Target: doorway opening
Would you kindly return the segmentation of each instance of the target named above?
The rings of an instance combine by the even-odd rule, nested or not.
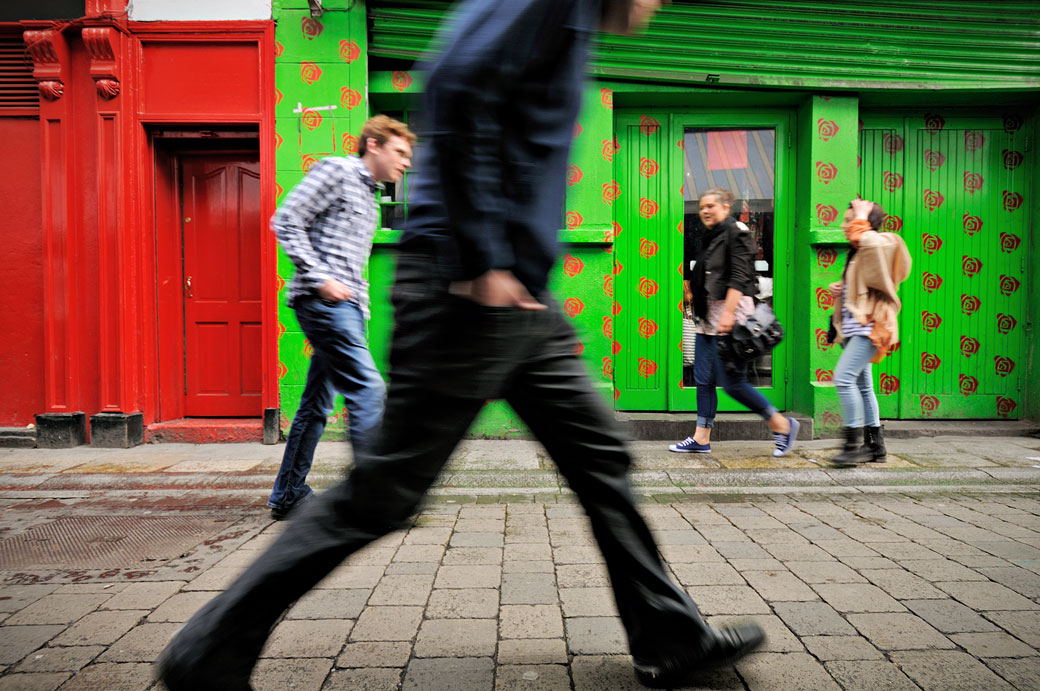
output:
[[[264,224],[261,211],[260,156],[257,136],[242,132],[220,133],[170,133],[155,139],[156,165],[155,209],[158,315],[159,397],[158,422],[190,418],[261,418],[263,414],[263,296],[262,291]]]

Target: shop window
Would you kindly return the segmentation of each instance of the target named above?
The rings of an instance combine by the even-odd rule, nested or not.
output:
[[[405,172],[401,180],[396,183],[384,183],[385,189],[379,193],[379,205],[381,222],[379,227],[383,230],[402,230],[407,219],[408,209],[408,193],[415,180],[418,173],[417,167],[418,150],[421,145],[421,136],[422,128],[420,123],[419,112],[415,110],[378,110],[374,109],[372,113],[381,113],[407,124],[413,132],[420,135],[420,139],[413,147],[412,168]]]

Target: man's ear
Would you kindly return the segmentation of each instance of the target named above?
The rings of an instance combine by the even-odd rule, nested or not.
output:
[[[606,32],[617,34],[627,34],[630,30],[630,16],[632,0],[602,0],[603,4],[601,15],[600,29]]]

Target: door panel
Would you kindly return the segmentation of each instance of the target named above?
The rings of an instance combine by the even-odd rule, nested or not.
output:
[[[790,114],[783,112],[626,112],[618,112],[615,162],[615,241],[614,316],[610,318],[615,344],[614,373],[618,410],[694,411],[696,407],[696,392],[682,364],[682,284],[686,242],[695,231],[697,192],[715,185],[725,186],[746,202],[733,208],[753,230],[760,245],[759,274],[782,323],[786,321],[789,289],[786,273],[788,265],[792,191],[788,178]],[[751,379],[778,408],[788,408],[786,382],[789,347],[785,340],[770,356],[757,363]],[[719,411],[745,409],[719,390]]]
[[[906,217],[905,148],[903,144],[904,122],[902,116],[876,120],[860,131],[860,193],[866,198],[876,201],[888,214],[884,230],[902,235]],[[900,418],[902,413],[902,392],[909,390],[910,384],[904,377],[904,358],[909,350],[901,347],[893,351],[882,361],[872,366],[880,417],[885,418]],[[911,314],[905,304],[899,319],[903,340],[907,337],[906,328],[913,329],[921,323],[906,318]],[[913,258],[917,257],[912,234],[904,237]],[[908,284],[904,284],[902,294],[908,293]],[[846,209],[840,209],[839,215],[844,214]]]
[[[185,331],[185,415],[190,416],[255,416],[262,414],[261,389],[261,342],[260,255],[261,237],[259,163],[255,154],[183,156],[181,165]]]
[[[678,267],[671,262],[672,244],[679,239],[671,213],[671,199],[681,183],[669,175],[669,145],[667,128],[650,115],[620,117],[618,124],[618,151],[614,158],[617,184],[615,244],[614,310],[604,327],[613,331],[614,348],[614,372],[618,408],[626,410],[667,410],[667,386],[673,382],[667,364],[669,351],[681,340],[681,333],[668,329],[672,313],[679,314],[669,287]]]
[[[883,416],[963,418],[1018,417],[1024,375],[1027,265],[1026,256],[1028,230],[1025,197],[1031,186],[1023,138],[999,119],[932,117],[866,118],[861,140],[865,194],[876,190],[895,218],[888,225],[899,227],[915,261],[911,275],[900,291],[904,302],[900,317],[901,345],[896,357],[887,359],[875,374],[879,394]],[[878,166],[880,158],[867,152],[880,146],[899,152]]]

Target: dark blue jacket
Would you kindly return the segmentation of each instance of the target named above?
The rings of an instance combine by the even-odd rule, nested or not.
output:
[[[401,242],[420,237],[435,238],[450,278],[471,279],[491,269],[510,270],[533,293],[543,290],[557,254],[557,230],[562,227],[566,172],[574,125],[581,104],[583,75],[589,43],[600,22],[601,0],[470,0],[461,4],[440,38],[444,52],[431,64],[425,94],[426,137],[409,200],[409,220]]]

